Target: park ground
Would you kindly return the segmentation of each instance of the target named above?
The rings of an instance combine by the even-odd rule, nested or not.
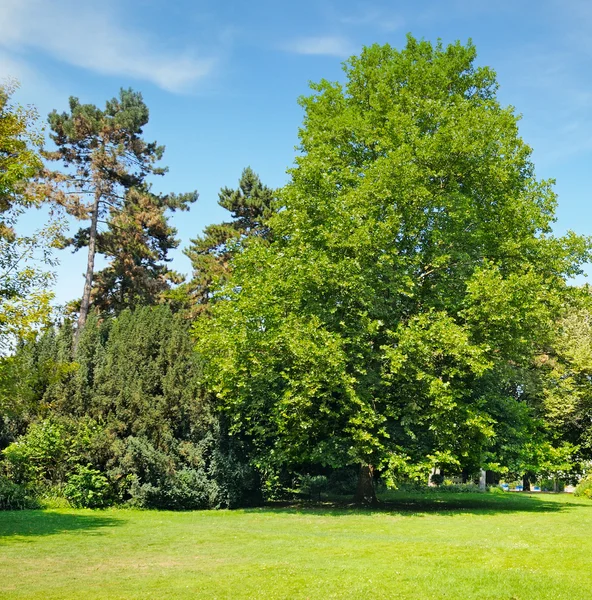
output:
[[[164,598],[359,599],[395,598],[406,599],[586,599],[592,597],[592,501],[563,494],[430,494],[390,494],[381,509],[369,510],[326,504],[223,511],[167,512],[112,509],[102,511],[59,509],[0,513],[0,598],[5,599],[133,599]]]

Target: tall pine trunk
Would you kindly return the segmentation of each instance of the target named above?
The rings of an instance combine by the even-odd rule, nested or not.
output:
[[[96,191],[91,214],[91,222],[89,235],[88,256],[84,287],[79,314],[78,323],[74,341],[74,352],[77,348],[80,334],[85,325],[88,315],[90,305],[90,301],[94,272],[94,266],[96,251],[97,230],[99,209],[100,193]]]
[[[375,490],[373,476],[373,466],[368,464],[361,464],[360,467],[357,488],[354,499],[354,503],[367,506],[376,506],[378,503]]]

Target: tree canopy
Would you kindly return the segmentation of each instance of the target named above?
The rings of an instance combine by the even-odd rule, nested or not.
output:
[[[50,302],[52,296],[48,289],[53,275],[50,269],[53,264],[52,249],[61,231],[60,222],[54,218],[38,231],[23,235],[18,228],[18,220],[27,209],[39,206],[43,200],[32,184],[41,172],[42,164],[40,153],[42,137],[37,128],[37,114],[34,108],[21,106],[11,101],[18,84],[10,82],[0,86],[0,350],[5,353],[15,339],[26,334],[34,325],[47,320],[51,311]]]
[[[47,180],[53,184],[53,199],[75,218],[91,221],[89,226],[81,228],[72,241],[76,248],[88,246],[88,259],[84,289],[79,309],[78,332],[84,326],[92,300],[93,282],[99,291],[93,295],[101,298],[101,307],[118,310],[135,304],[138,298],[154,297],[177,277],[160,262],[166,259],[167,250],[176,246],[175,231],[169,227],[164,216],[165,209],[184,209],[198,197],[196,193],[160,196],[152,194],[146,179],[148,175],[163,175],[167,169],[155,166],[163,156],[164,146],[143,140],[143,127],[148,123],[149,111],[140,93],[122,89],[118,97],[106,102],[104,111],[91,104],[81,104],[77,98],[70,98],[69,112],[49,114],[51,137],[57,149],[44,153],[47,159],[61,162],[63,171],[47,172]],[[95,283],[94,262],[97,251],[112,259],[111,264]],[[106,224],[109,230],[101,235],[99,222]],[[128,272],[122,273],[123,264]]]
[[[404,50],[375,45],[345,63],[345,83],[323,81],[312,85],[313,94],[300,100],[306,114],[300,133],[300,152],[289,183],[279,194],[283,208],[269,223],[275,235],[270,245],[253,240],[234,260],[231,281],[219,290],[210,323],[197,323],[198,349],[207,360],[209,381],[234,424],[234,430],[253,441],[259,461],[280,464],[320,463],[335,466],[350,464],[377,466],[387,475],[440,465],[459,468],[495,460],[495,448],[501,448],[505,415],[529,413],[520,394],[520,372],[548,341],[568,290],[565,278],[576,275],[588,254],[588,241],[573,234],[557,238],[551,232],[556,201],[551,182],[536,179],[529,147],[520,139],[515,111],[498,103],[495,72],[477,65],[473,44],[433,45],[409,36]]]
[[[203,312],[208,305],[214,284],[227,280],[229,273],[231,259],[245,241],[253,236],[267,241],[271,234],[268,225],[268,220],[276,210],[274,190],[262,184],[259,176],[248,166],[242,173],[237,190],[225,187],[220,190],[218,204],[231,213],[231,220],[218,224],[208,225],[201,236],[191,240],[191,245],[184,251],[191,261],[193,269],[193,276],[189,286],[196,314]]]

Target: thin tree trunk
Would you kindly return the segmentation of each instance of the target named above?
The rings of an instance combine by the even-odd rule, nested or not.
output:
[[[523,477],[523,491],[531,491],[530,473],[526,473]]]
[[[96,191],[91,216],[91,222],[89,236],[88,257],[84,288],[81,303],[77,328],[74,341],[74,351],[76,351],[78,344],[80,334],[85,325],[88,316],[94,271],[94,266],[96,251],[97,230],[99,206],[100,194]]]
[[[378,503],[374,486],[373,473],[373,465],[361,464],[360,467],[358,482],[356,493],[353,501],[357,504],[368,506],[376,506]]]

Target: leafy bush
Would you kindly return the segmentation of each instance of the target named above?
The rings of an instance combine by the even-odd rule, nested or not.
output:
[[[131,504],[139,507],[178,510],[204,509],[220,506],[220,487],[208,469],[208,464],[197,448],[188,443],[183,444],[182,449],[183,458],[191,462],[191,466],[182,463],[180,457],[173,453],[166,453],[154,447],[148,439],[141,437],[129,437],[126,442],[118,461],[118,467],[109,472],[113,479],[126,482],[126,487],[123,491],[122,498],[127,498]]]
[[[452,484],[448,485],[444,484],[439,486],[429,486],[425,484],[411,483],[407,483],[398,485],[398,490],[405,492],[430,493],[478,493],[483,491],[479,486],[473,483],[459,484]]]
[[[194,510],[210,508],[216,504],[218,491],[216,483],[206,476],[204,472],[189,468],[185,468],[168,476],[156,485],[149,483],[141,483],[140,480],[135,480],[131,487],[132,503],[138,507],[176,510]]]
[[[574,496],[582,497],[586,497],[592,500],[592,476],[588,476],[581,480],[576,487],[574,492]]]
[[[75,472],[78,464],[92,461],[96,455],[97,440],[103,437],[103,429],[90,419],[76,421],[72,419],[53,417],[32,424],[26,433],[2,451],[7,475],[15,482],[24,484],[31,483],[37,486],[50,484],[54,485],[63,483],[71,472]]]
[[[307,474],[300,477],[300,488],[301,492],[307,495],[312,499],[315,498],[320,500],[322,492],[326,491],[328,486],[328,480],[326,476],[322,475],[309,475]]]
[[[30,495],[26,487],[15,483],[6,478],[0,476],[0,510],[18,510],[36,508],[38,507],[38,503],[36,499]]]
[[[64,489],[64,495],[71,505],[76,508],[103,508],[112,504],[112,494],[111,487],[107,478],[97,470],[93,469],[88,466],[78,466],[76,473],[69,476],[68,481]]]
[[[3,450],[7,472],[11,479],[17,483],[37,482],[42,480],[57,481],[62,478],[65,464],[67,445],[62,424],[53,420],[45,420],[31,425],[27,433]]]

